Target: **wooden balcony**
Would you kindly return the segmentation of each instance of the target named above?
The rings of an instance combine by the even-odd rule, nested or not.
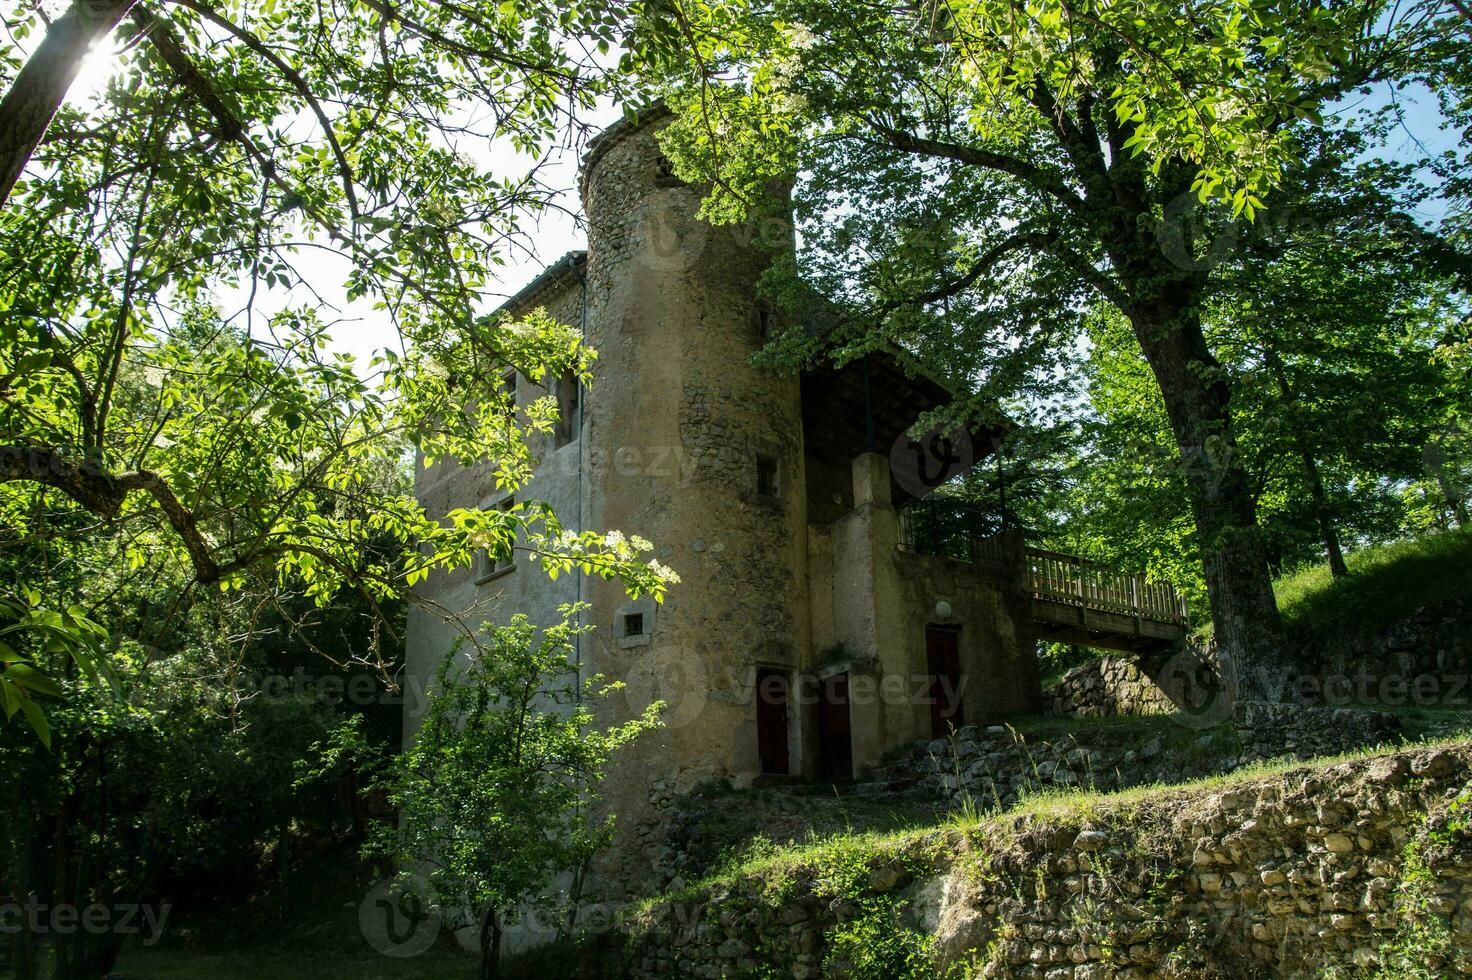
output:
[[[1188,624],[1187,605],[1169,584],[1148,581],[1142,576],[1121,573],[1070,555],[1024,546],[1021,557],[1039,639],[1134,653],[1149,653],[1165,648],[1184,638]],[[900,549],[959,561],[1007,563],[1020,560],[1015,553],[1020,537],[1002,535],[999,517],[957,502],[931,496],[900,508]]]

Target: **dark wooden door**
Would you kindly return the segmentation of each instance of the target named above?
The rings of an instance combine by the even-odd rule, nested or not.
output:
[[[853,779],[852,744],[848,695],[848,673],[840,673],[819,680],[818,724],[819,764],[822,778],[832,782],[841,782]]]
[[[763,774],[789,774],[788,711],[788,681],[784,672],[776,669],[762,668],[757,671],[757,723],[758,745]]]
[[[931,678],[929,693],[933,737],[944,737],[954,727],[960,727],[963,723],[961,696],[961,671],[958,642],[958,633],[954,630],[933,628],[927,628],[926,639],[928,673]]]

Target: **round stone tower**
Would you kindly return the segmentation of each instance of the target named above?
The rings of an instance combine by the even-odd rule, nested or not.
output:
[[[671,794],[713,777],[744,784],[764,772],[798,772],[802,737],[797,701],[797,673],[807,660],[807,551],[800,381],[750,364],[774,316],[756,295],[757,280],[773,256],[760,242],[774,238],[749,225],[714,227],[695,217],[702,192],[675,179],[655,140],[670,117],[659,109],[613,126],[594,143],[584,165],[582,194],[588,225],[586,336],[599,355],[583,412],[583,526],[645,537],[681,578],[662,605],[629,601],[617,583],[595,583],[585,594],[592,633],[584,642],[585,669],[628,684],[625,692],[602,703],[609,720],[630,715],[656,697],[667,701],[666,727],[645,737],[620,758],[605,785],[629,862],[618,874],[637,887],[653,871],[654,829]],[[759,728],[759,678],[771,694]]]

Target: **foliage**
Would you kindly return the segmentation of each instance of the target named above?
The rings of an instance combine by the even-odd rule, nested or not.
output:
[[[123,20],[98,41],[108,83],[62,104],[0,216],[0,536],[13,548],[58,528],[110,542],[116,563],[140,569],[156,557],[188,570],[181,587],[239,588],[247,579],[274,580],[325,605],[347,588],[372,606],[402,596],[431,571],[468,567],[479,549],[528,548],[553,572],[581,571],[624,580],[632,592],[660,594],[671,577],[626,542],[565,529],[546,505],[530,500],[495,514],[469,507],[432,519],[392,476],[416,449],[425,462],[494,463],[497,483],[514,490],[531,474],[534,441],[554,424],[554,397],[514,406],[499,382],[509,368],[535,380],[572,374],[587,383],[595,356],[572,330],[535,311],[516,323],[494,313],[494,270],[518,242],[520,220],[546,205],[555,192],[539,178],[543,157],[578,125],[577,114],[624,84],[596,63],[617,37],[622,13],[573,3],[505,3],[492,12],[432,3],[281,2],[222,8],[181,0],[169,4],[79,3],[53,24],[38,5],[11,5],[0,21],[10,40],[0,51],[0,87],[11,86],[0,112],[8,123],[28,72],[76,71],[49,46],[78,16],[112,10]],[[371,303],[397,332],[397,344],[363,365],[331,349],[332,268],[344,299]],[[504,174],[469,155],[491,142],[512,152]]]
[[[98,661],[95,648],[107,635],[104,629],[88,618],[78,605],[56,610],[42,608],[42,596],[33,590],[26,590],[19,598],[0,596],[0,677],[0,704],[8,720],[20,711],[45,746],[50,746],[50,729],[43,712],[33,699],[33,695],[62,696],[61,688],[36,667],[38,656],[65,654],[94,682],[98,679]],[[26,648],[32,644],[38,648],[36,653],[22,653],[15,646]]]
[[[1386,4],[1338,5],[1242,4],[1226,0],[1196,4],[1188,11],[1152,0],[1117,3],[1017,3],[985,0],[858,13],[798,1],[768,5],[728,0],[672,5],[681,32],[651,31],[637,53],[656,65],[695,63],[703,78],[724,84],[683,90],[676,98],[691,156],[708,173],[718,161],[724,175],[707,200],[708,214],[722,218],[763,196],[763,180],[788,178],[806,148],[831,136],[884,128],[885,115],[903,102],[907,78],[855,71],[902,50],[917,60],[912,69],[937,76],[934,93],[954,99],[955,114],[981,142],[1018,149],[1037,146],[1031,118],[1044,101],[1066,107],[1097,99],[1101,113],[1130,130],[1121,148],[1157,172],[1180,160],[1194,168],[1193,194],[1228,199],[1234,210],[1251,217],[1293,153],[1291,121],[1318,120],[1323,101],[1376,77],[1393,63],[1442,39],[1453,17],[1401,11]],[[812,113],[843,106],[827,133],[808,126]]]
[[[853,915],[828,932],[828,949],[824,959],[824,969],[842,968],[845,975],[860,980],[919,980],[936,975],[929,936],[900,923],[900,902],[889,896],[858,900]]]
[[[412,747],[396,762],[387,784],[400,813],[400,828],[384,828],[374,848],[398,858],[408,874],[423,870],[428,894],[420,896],[453,920],[475,927],[480,938],[483,976],[496,975],[502,929],[530,903],[546,904],[545,892],[557,872],[572,871],[577,882],[595,854],[613,838],[613,814],[597,821],[588,812],[598,799],[598,784],[615,751],[658,725],[659,701],[632,720],[604,728],[597,726],[591,702],[619,688],[596,677],[581,678],[572,657],[577,637],[587,630],[571,621],[579,607],[564,606],[562,623],[540,631],[522,614],[503,626],[487,625],[478,641],[462,655],[452,649],[440,666],[424,720]],[[559,923],[572,923],[580,897],[576,882],[557,911]]]
[[[1286,624],[1296,637],[1329,643],[1333,637],[1351,631],[1370,636],[1423,608],[1454,600],[1464,600],[1472,591],[1472,529],[1461,529],[1362,549],[1349,555],[1350,577],[1334,580],[1324,566],[1306,567],[1277,581],[1276,589]]]
[[[201,669],[207,658],[199,651],[192,661],[159,663],[144,679],[120,676],[118,692],[74,677],[60,683],[65,698],[50,711],[51,747],[43,748],[25,730],[12,726],[0,731],[0,763],[6,774],[0,809],[6,816],[0,850],[5,856],[0,884],[9,895],[39,894],[43,901],[84,908],[91,904],[151,903],[154,908],[204,892],[219,900],[252,879],[264,864],[288,882],[296,833],[324,840],[341,831],[344,814],[337,805],[338,778],[293,784],[293,763],[313,756],[313,743],[328,733],[337,709],[308,693],[282,692],[271,695],[244,670],[227,681]],[[50,942],[59,978],[106,974],[125,936],[80,929],[74,933],[22,937],[29,943]]]
[[[1285,175],[1274,211],[1252,228],[1213,227],[1211,259],[1216,292],[1204,315],[1206,335],[1233,382],[1232,410],[1239,456],[1251,480],[1259,523],[1273,568],[1286,570],[1343,548],[1362,547],[1455,522],[1463,469],[1472,462],[1458,438],[1469,409],[1462,367],[1450,345],[1465,306],[1431,257],[1395,237],[1427,193],[1404,165],[1363,158],[1382,123],[1370,118],[1361,130],[1329,130],[1304,136],[1314,149]],[[1008,436],[1017,465],[1008,468],[1007,504],[1032,534],[1050,546],[1170,581],[1204,608],[1204,588],[1185,472],[1158,385],[1124,316],[1100,303],[1086,315],[1080,390],[1020,409],[1043,417]],[[962,491],[990,502],[997,498],[988,473],[978,475]]]

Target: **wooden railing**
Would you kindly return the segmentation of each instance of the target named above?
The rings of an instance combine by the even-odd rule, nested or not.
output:
[[[1187,624],[1186,603],[1169,584],[1149,582],[1141,576],[1118,573],[1087,562],[1077,557],[1029,547],[1026,551],[1027,568],[1032,591],[1036,598],[1058,603],[1181,625]]]

